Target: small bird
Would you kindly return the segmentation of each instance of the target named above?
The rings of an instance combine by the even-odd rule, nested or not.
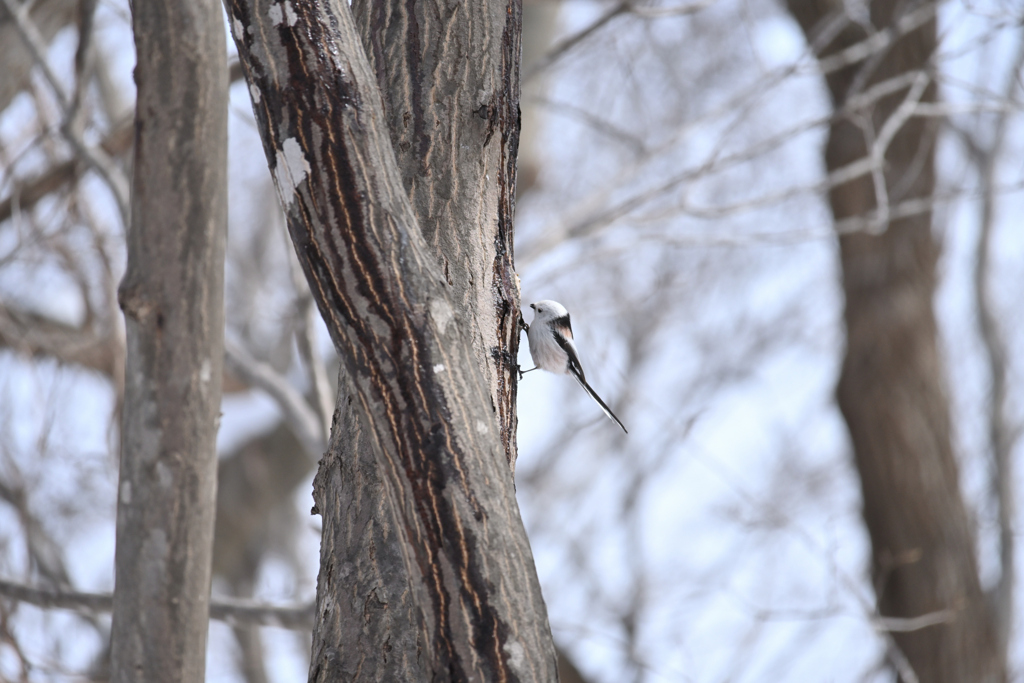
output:
[[[571,374],[584,389],[599,405],[606,415],[628,434],[624,426],[586,380],[573,339],[569,313],[560,303],[550,300],[545,300],[529,305],[535,312],[533,323],[526,327],[531,355],[536,367],[526,372],[539,368],[557,374]]]

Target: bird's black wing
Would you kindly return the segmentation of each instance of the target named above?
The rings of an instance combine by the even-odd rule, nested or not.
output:
[[[550,323],[554,339],[559,346],[568,355],[567,366],[568,372],[585,380],[585,376],[573,338],[569,316],[567,315],[554,319]]]

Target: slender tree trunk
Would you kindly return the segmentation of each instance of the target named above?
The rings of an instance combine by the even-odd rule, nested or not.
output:
[[[839,240],[846,306],[847,348],[837,391],[839,405],[848,426],[863,492],[863,514],[872,542],[872,571],[881,615],[909,618],[949,611],[947,621],[893,637],[922,682],[982,683],[1006,680],[1005,664],[998,655],[993,620],[979,583],[973,532],[959,486],[933,303],[939,246],[932,232],[930,211],[895,219],[884,210],[906,200],[931,197],[934,187],[934,151],[937,126],[934,119],[908,117],[897,126],[893,123],[918,101],[936,102],[931,60],[937,45],[934,4],[874,0],[870,7],[871,24],[893,37],[888,47],[844,66],[830,60],[869,37],[863,26],[844,19],[841,0],[788,0],[789,8],[824,64],[832,64],[826,78],[836,113],[824,157],[830,173],[869,155],[875,141],[893,134],[885,150],[880,184],[868,174],[833,188],[829,197],[835,220],[874,216],[876,231],[841,234]],[[890,93],[866,105],[856,106],[854,98],[884,81]],[[914,29],[894,31],[899,20],[915,10],[922,19]]]
[[[227,75],[221,4],[211,0],[133,3],[133,18],[138,60],[135,77],[138,89],[131,229],[128,234],[128,268],[119,293],[127,329],[127,363],[117,523],[116,576],[112,634],[112,680],[125,682],[202,681],[204,677],[217,468],[215,445],[221,390],[223,347],[223,278],[226,223]]]
[[[530,550],[516,505],[508,455],[511,406],[511,392],[493,391],[495,373],[512,373],[513,356],[488,354],[502,328],[478,331],[482,314],[470,280],[505,291],[509,331],[519,318],[512,269],[488,272],[479,259],[511,264],[511,193],[504,213],[462,215],[462,207],[435,213],[437,234],[463,228],[464,243],[437,247],[449,237],[426,240],[404,185],[384,115],[381,95],[346,2],[270,4],[253,0],[233,0],[228,10],[265,148],[299,258],[343,364],[330,445],[315,482],[314,501],[324,520],[310,681],[556,680],[554,651]],[[454,130],[432,117],[420,126],[424,136],[438,135],[454,148],[475,141],[477,156],[501,160],[503,176],[476,180],[501,205],[503,192],[514,189],[514,119],[501,71],[517,60],[518,13],[501,10],[510,38],[502,34],[503,57],[473,66],[492,74],[493,89],[452,100]],[[453,69],[458,55],[437,45],[428,50],[444,69]],[[451,186],[434,188],[433,200],[441,205],[457,194]],[[452,20],[449,33],[463,37],[477,24]],[[508,253],[488,257],[487,242]],[[446,266],[437,256],[448,253],[460,257]],[[506,343],[511,355],[519,338],[510,334]],[[418,167],[423,174],[433,173],[433,162]],[[472,165],[486,176],[489,162]]]

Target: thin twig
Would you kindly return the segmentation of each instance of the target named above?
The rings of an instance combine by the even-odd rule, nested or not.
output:
[[[917,72],[913,84],[896,110],[888,117],[871,146],[872,170],[871,174],[874,185],[877,206],[872,227],[869,232],[879,233],[886,229],[890,221],[890,202],[887,183],[884,177],[884,159],[888,148],[895,136],[912,116],[931,79],[924,70]]]
[[[17,3],[13,0],[1,0],[14,23],[15,28],[32,57],[35,64],[39,67],[50,86],[63,113],[67,112],[69,108],[69,100],[55,73],[46,59],[46,51],[45,42],[29,15],[32,2]]]
[[[521,78],[522,83],[526,83],[551,66],[568,52],[615,18],[628,12],[630,8],[630,3],[625,1],[617,4],[603,14],[588,26],[582,30],[564,39],[558,43],[546,54],[539,59]]]
[[[243,347],[232,340],[225,338],[225,361],[231,372],[247,383],[268,393],[275,401],[284,414],[285,419],[303,446],[306,455],[314,461],[319,460],[326,448],[327,441],[324,435],[321,418],[306,401],[302,394],[297,390],[279,373],[272,366],[255,358]]]
[[[92,56],[92,39],[94,24],[94,13],[99,0],[79,0],[78,33],[78,45],[75,57],[75,89],[69,108],[68,117],[68,125],[77,125],[82,103],[91,75],[93,63]]]
[[[710,458],[699,457],[698,461],[714,473],[742,500],[768,518],[787,522],[778,526],[786,529],[809,548],[824,559],[832,573],[858,605],[886,646],[887,657],[898,672],[904,683],[920,683],[916,673],[892,635],[892,631],[900,631],[900,628],[878,628],[879,623],[899,627],[908,625],[902,618],[894,622],[886,621],[893,618],[881,616],[870,598],[865,595],[858,581],[841,567],[832,555],[814,536],[800,525],[792,522],[771,502],[760,499],[745,489],[735,484],[733,474],[720,462]],[[910,618],[909,625],[915,625],[915,620],[934,619],[937,612]]]
[[[581,121],[595,131],[609,138],[624,144],[637,157],[642,157],[648,154],[643,140],[639,137],[590,112],[583,108],[567,102],[560,102],[544,97],[530,97],[527,102],[548,108],[552,111]]]
[[[882,631],[906,633],[923,629],[928,627],[952,622],[956,619],[958,612],[952,609],[947,609],[929,613],[915,617],[904,617],[876,616],[871,618],[872,626],[878,631]]]
[[[915,30],[934,18],[937,12],[937,3],[926,3],[922,7],[903,16],[893,24],[885,29],[873,34],[866,39],[834,54],[817,59],[817,69],[823,76],[863,61],[873,55],[881,53],[901,37]]]
[[[1008,398],[1009,356],[1005,339],[993,307],[989,285],[991,266],[991,243],[996,210],[994,179],[1009,125],[1008,113],[1004,111],[997,117],[989,144],[984,145],[972,136],[959,130],[970,157],[977,167],[982,196],[979,208],[979,231],[974,264],[973,281],[978,333],[983,343],[989,372],[990,392],[987,412],[989,449],[991,460],[990,486],[997,506],[1000,548],[1000,578],[990,592],[990,603],[995,620],[1000,651],[1005,658],[1012,621],[1012,606],[1014,601],[1015,563],[1015,505],[1013,487],[1014,473],[1012,455],[1018,433],[1010,424],[1008,417]],[[1024,65],[1024,37],[1018,41],[1017,55],[1004,87],[1003,101],[1016,105],[1019,88],[1019,75]]]
[[[28,13],[30,3],[17,4],[12,0],[0,0],[10,14],[17,32],[47,80],[62,111],[63,120],[61,131],[77,155],[86,161],[89,166],[99,174],[109,187],[118,206],[124,226],[128,226],[130,217],[129,184],[126,175],[103,150],[85,143],[74,124],[75,112],[71,102],[46,59],[45,43]]]
[[[671,7],[644,7],[635,2],[625,0],[612,7],[586,27],[558,42],[527,71],[521,77],[522,83],[526,83],[548,69],[570,51],[617,17],[626,14],[632,14],[642,19],[655,19],[684,16],[695,13],[712,5],[717,0],[707,0]]]

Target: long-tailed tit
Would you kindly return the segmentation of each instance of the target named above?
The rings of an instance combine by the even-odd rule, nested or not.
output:
[[[544,300],[530,305],[535,312],[533,322],[526,327],[531,355],[536,367],[557,374],[570,374],[598,404],[607,416],[628,434],[624,426],[586,380],[573,339],[569,313],[560,303],[550,300]]]

